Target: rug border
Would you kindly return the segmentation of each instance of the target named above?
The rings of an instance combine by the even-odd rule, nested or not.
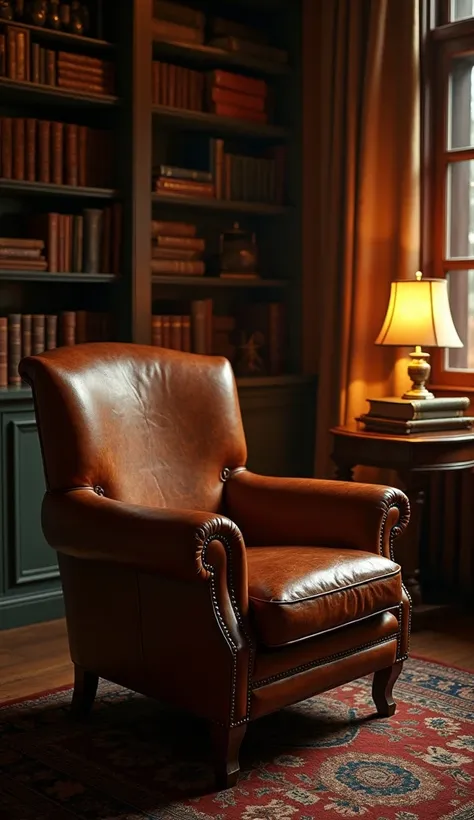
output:
[[[38,700],[43,697],[49,696],[64,691],[73,690],[73,683],[71,683],[62,685],[54,688],[31,693],[28,695],[18,698],[0,701],[0,709],[13,705],[17,705],[32,700]]]

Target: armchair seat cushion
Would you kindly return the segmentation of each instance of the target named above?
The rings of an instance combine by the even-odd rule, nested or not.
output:
[[[400,566],[382,556],[358,550],[316,547],[281,546],[273,547],[252,547],[247,550],[250,612],[259,641],[266,647],[284,646],[355,622],[399,605],[402,599],[402,583]]]

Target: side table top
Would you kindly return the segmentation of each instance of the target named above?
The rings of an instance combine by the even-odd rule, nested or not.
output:
[[[440,444],[443,442],[448,445],[463,441],[467,443],[474,442],[474,428],[470,429],[450,431],[432,431],[424,433],[403,434],[381,433],[364,430],[363,425],[355,421],[350,424],[331,428],[330,433],[336,437],[346,437],[358,439],[366,439],[397,442],[397,445],[406,445],[420,443],[436,443]]]

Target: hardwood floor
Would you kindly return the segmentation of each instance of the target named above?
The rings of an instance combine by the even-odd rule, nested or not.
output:
[[[22,698],[44,691],[71,684],[73,679],[73,669],[69,657],[65,620],[59,620],[13,630],[0,632],[0,702]],[[411,653],[433,660],[474,671],[474,615],[459,615],[433,619],[433,629],[420,631],[412,635]]]

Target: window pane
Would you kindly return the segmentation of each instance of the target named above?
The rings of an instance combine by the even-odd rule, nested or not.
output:
[[[465,19],[474,16],[474,0],[451,0],[450,17],[450,21],[455,21]]]
[[[446,214],[446,258],[474,257],[474,160],[463,161],[452,163],[448,166]]]
[[[448,149],[468,148],[474,145],[474,54],[469,54],[453,59],[449,80],[448,113],[447,121],[448,127],[448,133],[447,137]]]
[[[464,344],[462,349],[446,349],[445,354],[445,366],[447,370],[455,369],[474,371],[474,269],[453,271],[447,274],[449,296],[453,320],[459,335]]]

